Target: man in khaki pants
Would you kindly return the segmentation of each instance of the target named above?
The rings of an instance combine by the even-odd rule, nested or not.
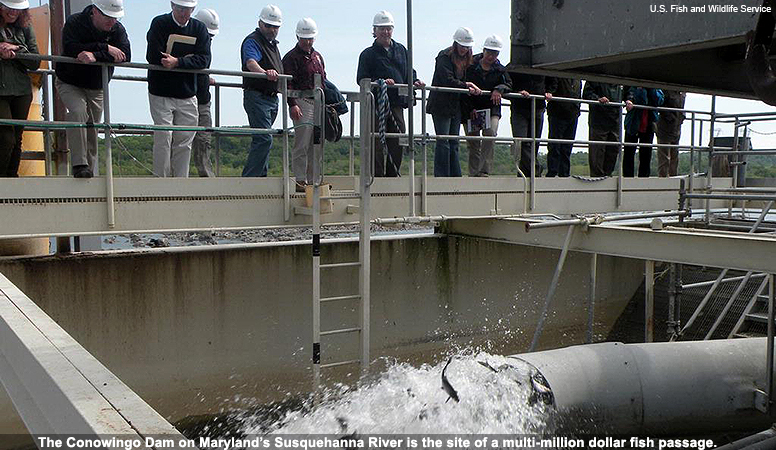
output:
[[[67,110],[67,121],[93,124],[101,121],[103,109],[103,90],[102,67],[91,63],[100,62],[122,62],[130,60],[130,45],[126,31],[118,19],[124,16],[123,0],[94,0],[92,5],[87,6],[83,11],[69,17],[63,29],[63,56],[75,57],[84,64],[60,63],[56,65],[56,89]],[[67,137],[71,152],[71,160],[74,178],[90,178],[98,174],[97,139],[97,128],[72,128],[67,130]],[[112,66],[108,72],[109,78],[113,73]]]
[[[205,24],[191,17],[193,11],[197,4],[197,0],[171,0],[172,12],[154,18],[147,34],[148,44],[146,58],[150,64],[162,66],[166,69],[188,69],[199,70],[207,68],[211,62],[210,38]],[[152,119],[156,125],[177,125],[196,127],[198,122],[197,91],[197,77],[195,73],[191,73],[157,70],[148,70],[149,103]],[[153,157],[153,168],[155,176],[164,177],[188,177],[192,144],[196,132],[159,130],[154,132]]]

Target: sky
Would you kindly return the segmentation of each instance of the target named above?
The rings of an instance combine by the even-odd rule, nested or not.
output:
[[[282,11],[284,21],[279,33],[281,55],[292,49],[296,42],[295,27],[299,19],[310,16],[318,23],[319,33],[315,46],[325,59],[328,78],[344,91],[356,91],[358,87],[355,79],[358,57],[361,51],[372,44],[371,25],[374,14],[383,9],[391,12],[395,18],[394,40],[407,45],[407,0],[362,1],[348,0],[294,0],[276,2]],[[501,36],[507,46],[500,56],[501,63],[509,62],[510,10],[511,1],[505,0],[482,0],[475,2],[460,0],[414,0],[413,5],[413,44],[414,65],[421,79],[430,85],[433,74],[434,60],[439,51],[451,45],[453,32],[462,25],[471,28],[475,35],[475,52],[480,52],[485,38],[493,33]],[[240,70],[239,48],[243,38],[255,29],[263,2],[240,0],[200,0],[198,8],[214,8],[221,17],[221,33],[212,41],[213,69]],[[145,62],[146,32],[153,17],[171,11],[168,0],[125,0],[126,16],[122,21],[130,37],[134,62]],[[111,85],[112,107],[112,121],[134,123],[151,123],[146,88],[138,83],[114,80]],[[235,88],[224,88],[222,92],[221,125],[247,125],[247,118],[242,106],[242,90]],[[776,109],[755,101],[719,98],[716,111],[725,113],[771,111]],[[710,110],[711,96],[690,94],[687,103],[687,109]],[[752,134],[754,148],[776,148],[776,135]],[[499,131],[499,136],[510,137],[508,107],[504,112]],[[769,121],[751,125],[753,132],[770,133],[776,131]],[[588,133],[585,114],[579,120],[577,139],[585,139]],[[732,125],[718,125],[717,135],[732,135]],[[683,129],[682,144],[689,144],[690,125],[688,120]],[[139,76],[146,72],[121,68],[118,73]],[[416,110],[415,130],[420,130],[420,106]],[[349,129],[349,117],[342,116],[346,134]],[[426,117],[429,134],[433,132],[432,118]],[[236,82],[235,78],[216,76],[219,81]],[[708,142],[709,131],[707,124],[703,138]],[[274,126],[281,127],[280,117]],[[547,128],[546,121],[543,134],[546,138]]]

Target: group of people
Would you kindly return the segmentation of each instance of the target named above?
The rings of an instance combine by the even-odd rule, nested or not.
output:
[[[659,144],[678,144],[683,113],[640,109],[634,105],[684,107],[684,93],[588,82],[583,91],[579,80],[509,73],[498,59],[504,41],[497,35],[487,36],[479,54],[474,54],[474,32],[465,26],[455,31],[452,45],[437,54],[432,86],[461,89],[430,91],[427,108],[438,136],[435,149],[434,175],[441,178],[462,176],[458,155],[460,128],[463,123],[466,135],[492,138],[467,140],[469,177],[488,177],[494,162],[494,141],[500,122],[502,96],[517,92],[510,105],[512,135],[520,138],[541,137],[545,109],[548,113],[549,139],[575,140],[580,104],[552,97],[594,100],[589,112],[590,138],[589,155],[590,175],[594,177],[612,175],[620,148],[603,142],[619,142],[620,111],[606,103],[626,101],[623,171],[625,176],[634,176],[634,152],[639,149],[639,176],[650,176],[651,144],[656,130]],[[67,121],[90,124],[100,123],[103,112],[103,89],[114,73],[111,66],[104,81],[102,67],[97,62],[119,63],[131,60],[130,41],[120,20],[124,15],[123,0],[92,0],[92,4],[68,18],[62,32],[63,54],[82,63],[56,63],[56,92],[66,107]],[[156,176],[188,177],[192,156],[199,176],[213,176],[209,133],[189,131],[187,127],[212,127],[210,86],[215,81],[206,74],[148,69],[149,107],[154,124],[175,129],[153,131],[153,171]],[[282,11],[273,4],[262,8],[256,29],[243,40],[240,51],[242,71],[266,75],[243,78],[243,104],[251,128],[270,129],[278,114],[279,77],[289,75],[288,90],[310,91],[318,74],[327,83],[324,57],[313,47],[319,29],[312,18],[302,18],[296,25],[297,44],[281,58],[276,37],[283,22]],[[375,82],[375,176],[399,177],[404,150],[396,137],[386,137],[385,133],[405,133],[404,109],[415,105],[406,92],[391,87],[397,84],[424,85],[413,70],[410,77],[406,47],[393,39],[394,19],[390,12],[380,10],[372,20],[374,43],[360,53],[356,81],[368,78]],[[213,9],[202,9],[193,17],[198,0],[170,0],[171,12],[154,17],[147,33],[147,62],[168,69],[208,69],[211,62],[211,41],[219,33],[219,16]],[[27,71],[38,68],[38,61],[15,58],[20,53],[39,53],[30,20],[28,0],[0,0],[0,118],[27,119],[32,93]],[[288,97],[289,112],[295,128],[292,168],[299,191],[312,181],[313,99]],[[97,174],[97,128],[77,127],[67,129],[74,178],[91,178]],[[1,126],[0,131],[0,176],[17,176],[21,152],[22,126]],[[242,176],[267,177],[272,133],[253,134]],[[569,177],[572,143],[548,143],[547,176]],[[528,176],[539,146],[527,139],[512,146],[513,158],[522,172]],[[659,149],[659,176],[676,175],[677,149]],[[544,168],[536,167],[536,174],[540,176]]]
[[[468,136],[496,136],[501,116],[501,100],[505,93],[517,93],[519,97],[511,99],[510,109],[512,136],[523,139],[512,146],[513,158],[519,169],[525,176],[530,176],[532,159],[536,176],[541,176],[544,168],[539,165],[537,155],[539,145],[528,138],[541,138],[545,109],[549,123],[546,177],[570,177],[570,159],[573,148],[571,141],[575,140],[581,103],[563,99],[584,99],[599,102],[589,107],[589,168],[591,177],[611,176],[616,166],[620,146],[604,142],[620,142],[620,109],[606,104],[625,102],[626,114],[623,158],[623,176],[634,177],[636,148],[639,153],[638,177],[651,176],[652,141],[656,132],[659,144],[678,145],[684,116],[683,112],[637,108],[636,105],[684,109],[685,96],[683,92],[591,82],[586,82],[584,92],[580,80],[509,73],[497,58],[503,46],[500,36],[492,35],[485,39],[482,53],[473,56],[474,36],[471,29],[464,27],[454,32],[452,45],[437,54],[432,87],[457,88],[462,91],[431,91],[426,111],[432,115],[436,136],[453,136],[457,138],[437,138],[435,151],[434,176],[439,177],[462,177],[459,156],[459,135],[462,124]],[[494,158],[494,140],[469,140],[467,144],[469,155],[469,177],[488,177]],[[677,175],[678,166],[678,148],[661,146],[658,151],[658,174],[662,177]]]

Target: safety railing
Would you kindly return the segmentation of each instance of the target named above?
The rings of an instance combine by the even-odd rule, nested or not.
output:
[[[420,134],[415,134],[408,126],[407,133],[385,133],[388,138],[402,137],[411,143],[409,167],[411,175],[408,190],[410,216],[416,215],[414,200],[417,193],[414,184],[416,147],[422,148],[421,193],[420,215],[428,215],[428,144],[440,139],[457,139],[462,142],[491,140],[496,144],[510,145],[516,157],[521,143],[530,142],[532,147],[529,173],[523,175],[528,199],[528,209],[536,211],[537,149],[552,143],[570,144],[578,148],[594,144],[618,146],[616,208],[623,205],[623,153],[626,145],[622,128],[625,103],[612,101],[604,106],[619,108],[620,122],[619,142],[543,138],[535,135],[537,117],[536,102],[545,100],[544,96],[538,95],[523,96],[516,93],[504,94],[504,107],[514,100],[531,100],[531,136],[521,137],[436,135],[427,132],[426,107],[429,93],[435,91],[468,95],[468,90],[462,89],[430,86],[416,87],[412,86],[412,97],[420,102],[421,122]],[[111,135],[135,133],[148,133],[158,130],[206,131],[215,134],[216,171],[220,174],[220,140],[222,136],[266,133],[283,136],[283,175],[285,218],[289,221],[291,212],[290,201],[291,183],[289,169],[289,136],[293,135],[293,129],[288,126],[287,87],[288,76],[281,76],[282,129],[255,129],[243,127],[221,127],[221,90],[225,88],[242,88],[242,83],[216,82],[214,99],[215,123],[213,127],[183,127],[112,123],[110,119],[110,99],[106,82],[105,117],[102,124],[92,125],[102,130],[105,136],[106,157],[106,175],[112,190],[112,157],[108,148],[111,144]],[[709,170],[706,170],[706,190],[710,190],[712,179],[711,163],[713,155],[722,155],[734,152],[744,155],[737,146],[726,148],[715,147],[714,140],[710,138],[707,146],[703,144],[703,126],[709,124],[712,131],[718,115],[724,120],[738,120],[749,115],[716,114],[716,98],[713,98],[711,111],[633,105],[637,109],[683,112],[691,122],[690,145],[678,145],[654,143],[649,145],[654,149],[673,148],[690,153],[690,169],[688,175],[688,193],[693,194],[695,179],[704,173],[700,170],[701,154],[708,154]],[[38,71],[43,75],[43,122],[12,121],[4,119],[3,123],[25,123],[31,130],[40,129],[44,130],[45,159],[50,167],[52,153],[50,131],[84,125],[50,121],[50,83],[55,75],[53,70]],[[361,137],[356,133],[355,106],[363,101],[356,92],[342,91],[351,107],[349,134],[342,137],[349,142],[348,175],[355,176],[355,141]],[[171,69],[175,71],[227,76],[265,78],[262,74],[211,69],[198,71]],[[135,69],[169,70],[158,66],[136,63],[101,63],[105,70],[111,66]],[[551,102],[573,102],[584,106],[604,104],[591,100],[572,98],[552,97]],[[19,55],[27,58],[80,64],[73,58],[53,56]],[[143,82],[146,78],[115,75],[112,80]],[[388,89],[403,89],[409,96],[410,86],[397,84]],[[490,95],[491,91],[482,91],[482,95]],[[756,151],[760,156],[768,152]],[[109,199],[110,210],[114,207]],[[372,138],[378,133],[372,132]],[[706,202],[707,211],[710,203]]]

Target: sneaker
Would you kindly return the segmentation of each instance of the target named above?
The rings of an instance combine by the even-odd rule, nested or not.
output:
[[[303,182],[296,182],[295,185],[295,192],[300,193],[304,193],[305,191],[306,184]]]
[[[74,178],[83,178],[87,179],[93,177],[93,174],[91,170],[88,165],[79,165],[73,167],[73,174]]]

